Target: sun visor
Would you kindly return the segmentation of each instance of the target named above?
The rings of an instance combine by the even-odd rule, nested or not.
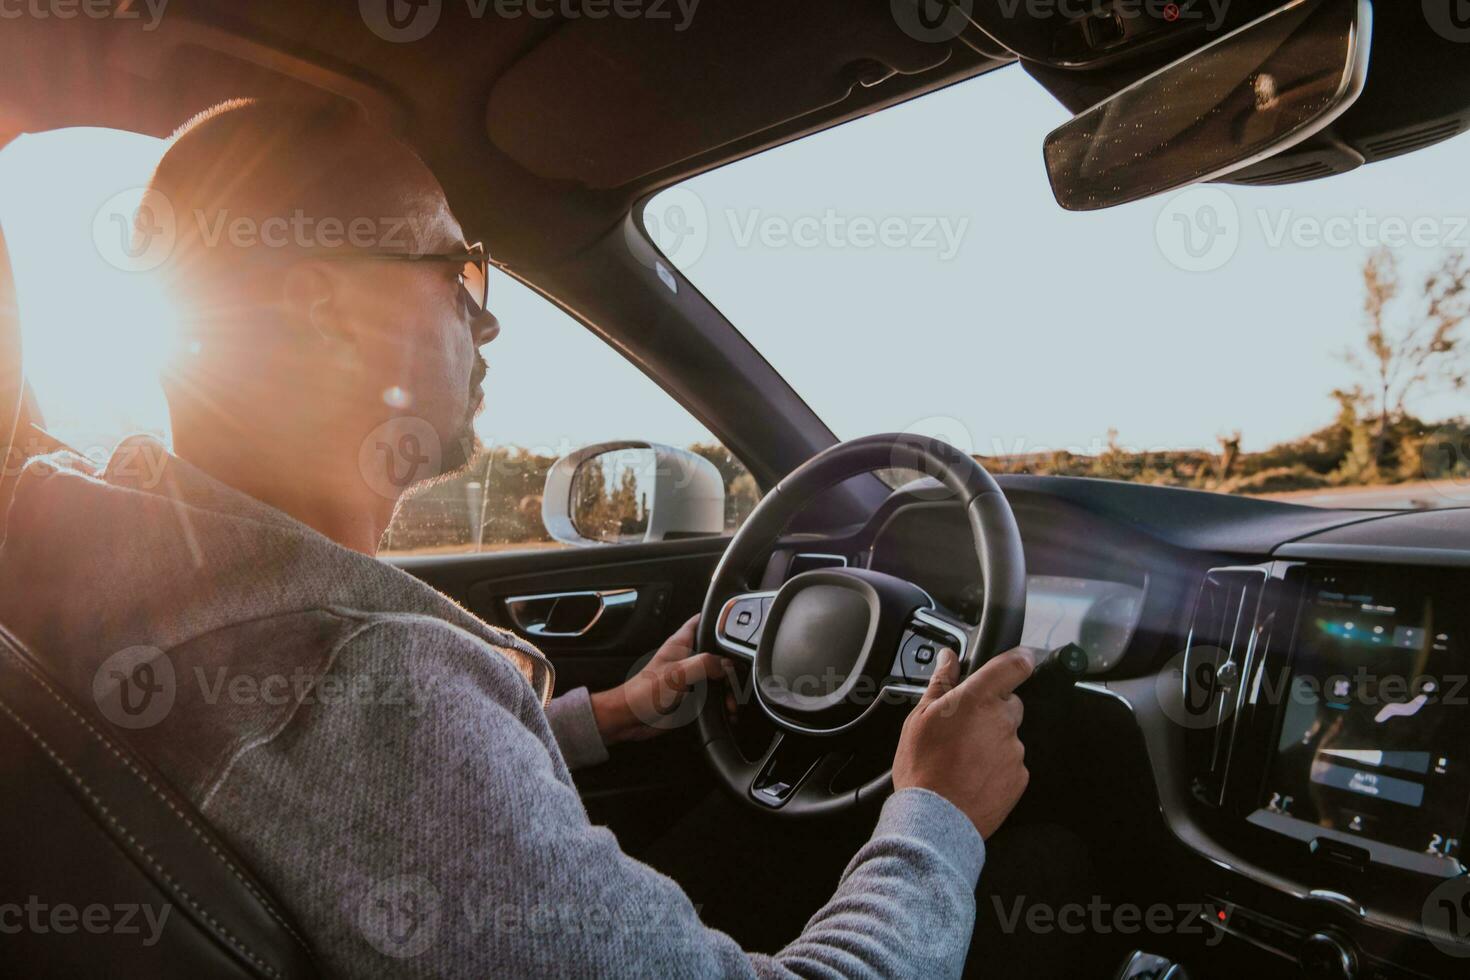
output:
[[[582,18],[568,21],[509,68],[492,89],[487,108],[487,134],[498,147],[527,170],[544,178],[573,181],[594,189],[615,188],[694,156],[843,100],[855,86],[878,84],[894,74],[914,74],[943,64],[950,56],[949,45],[911,36],[894,17],[890,4],[829,0],[797,4],[760,0],[668,0],[663,19]]]

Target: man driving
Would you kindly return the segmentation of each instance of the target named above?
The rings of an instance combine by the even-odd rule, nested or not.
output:
[[[730,936],[707,927],[677,883],[624,854],[610,831],[590,824],[569,772],[605,760],[609,745],[658,733],[657,719],[725,673],[719,656],[695,650],[695,620],[683,624],[639,674],[609,692],[573,691],[551,700],[552,668],[535,648],[373,556],[400,499],[413,483],[450,474],[472,455],[485,363],[477,352],[497,336],[483,251],[468,243],[432,173],[408,147],[341,106],[302,107],[240,101],[205,111],[174,134],[148,189],[174,216],[170,255],[159,271],[181,311],[183,344],[166,380],[173,449],[139,436],[125,442],[100,470],[65,452],[31,461],[18,482],[0,563],[0,617],[180,789],[261,874],[302,927],[327,971],[346,976],[958,976],[970,942],[985,845],[1026,789],[1017,688],[1033,670],[1025,653],[1002,654],[962,681],[954,654],[944,650],[928,689],[905,723],[893,765],[894,793],[827,901],[793,942],[771,955],[744,952]],[[85,594],[76,607],[41,599]]]

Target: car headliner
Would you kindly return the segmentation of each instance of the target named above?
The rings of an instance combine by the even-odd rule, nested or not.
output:
[[[469,2],[442,2],[437,26],[420,40],[397,44],[374,35],[355,3],[313,4],[290,0],[171,0],[152,31],[143,19],[7,19],[0,49],[0,142],[15,132],[75,126],[105,126],[164,136],[192,114],[225,99],[243,96],[345,96],[415,145],[439,176],[464,223],[512,265],[548,264],[571,257],[619,222],[632,204],[654,189],[712,165],[1011,61],[915,40],[898,28],[887,3],[824,0],[789,5],[765,0],[702,0],[682,31],[673,0],[657,0],[673,19],[473,17]],[[882,84],[865,88],[861,80],[891,72]]]

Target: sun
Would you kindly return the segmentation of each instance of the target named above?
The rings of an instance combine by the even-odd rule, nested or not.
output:
[[[143,430],[169,440],[168,418],[158,377],[177,340],[177,318],[154,275],[116,260],[114,236],[122,232],[115,212],[138,199],[164,149],[163,140],[118,130],[77,128],[21,136],[0,151],[0,217],[15,277],[26,373],[48,432],[90,457],[103,460],[123,436]]]

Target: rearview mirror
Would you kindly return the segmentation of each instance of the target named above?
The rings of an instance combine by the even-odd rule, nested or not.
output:
[[[1371,38],[1372,10],[1368,0],[1297,0],[1253,22],[1120,91],[1052,132],[1045,141],[1045,157],[1055,197],[1065,210],[1086,211],[1116,206],[1199,182],[1215,179],[1293,147],[1324,129],[1358,99],[1365,85]]]
[[[542,502],[543,523],[553,539],[576,545],[646,542],[719,534],[724,530],[725,493],[722,476],[714,464],[694,452],[650,442],[624,441],[591,445],[561,458],[548,470]]]

